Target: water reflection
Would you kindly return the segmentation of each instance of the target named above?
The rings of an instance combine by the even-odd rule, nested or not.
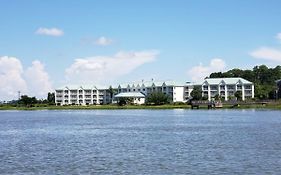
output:
[[[0,174],[278,174],[281,170],[280,166],[281,154],[281,116],[279,111],[241,110],[192,110],[178,109],[176,110],[116,110],[110,111],[100,110],[88,111],[84,110],[64,111],[0,111]]]

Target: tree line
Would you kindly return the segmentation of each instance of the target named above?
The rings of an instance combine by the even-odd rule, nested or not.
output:
[[[277,66],[274,68],[269,68],[265,65],[259,65],[261,66],[256,66],[251,70],[243,70],[235,68],[230,70],[226,72],[215,72],[210,74],[208,78],[222,78],[239,77],[243,78],[254,83],[255,89],[255,98],[258,99],[272,99],[281,98],[281,90],[278,91],[276,81],[281,79],[281,66]]]
[[[42,104],[55,105],[55,94],[50,92],[49,91],[47,98],[48,99],[38,99],[35,97],[30,97],[26,95],[22,95],[18,101],[17,100],[17,105],[18,105],[24,106],[31,107],[37,104]]]

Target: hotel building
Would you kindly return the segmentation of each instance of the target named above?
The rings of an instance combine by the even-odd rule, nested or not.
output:
[[[190,93],[192,90],[192,86],[187,83],[182,83],[182,84],[169,81],[161,82],[150,81],[148,82],[143,82],[118,85],[112,89],[116,92],[113,94],[110,93],[109,88],[102,88],[94,86],[66,86],[59,88],[55,90],[55,99],[56,105],[79,105],[102,104],[110,104],[114,99],[110,97],[112,94],[114,98],[114,96],[120,93],[139,92],[147,96],[153,92],[161,92],[169,96],[172,102],[186,102],[190,97]]]
[[[190,96],[194,86],[200,86],[202,89],[202,96],[206,97],[210,101],[218,95],[226,101],[233,97],[237,91],[241,91],[242,99],[243,100],[250,98],[254,98],[254,87],[253,83],[246,80],[242,78],[206,78],[203,82],[199,83],[178,83],[171,81],[165,81],[159,82],[153,81],[140,82],[125,84],[121,84],[117,86],[112,87],[115,93],[111,94],[109,88],[92,86],[66,86],[59,88],[55,90],[55,99],[56,105],[92,105],[107,104],[111,103],[115,101],[114,97],[121,93],[126,96],[126,93],[142,93],[145,97],[149,95],[154,92],[161,92],[169,96],[171,102],[186,102],[193,97]]]
[[[227,101],[231,98],[234,98],[236,92],[241,92],[242,100],[254,98],[254,84],[242,78],[206,78],[202,83],[198,84],[197,85],[201,86],[202,90],[202,96],[207,97],[210,102],[212,98],[213,98],[218,95],[226,101]]]

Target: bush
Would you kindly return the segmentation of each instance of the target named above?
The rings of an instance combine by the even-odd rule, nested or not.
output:
[[[152,104],[159,105],[168,104],[169,102],[169,97],[165,94],[161,92],[154,92],[152,93],[148,96],[146,100],[147,104]]]

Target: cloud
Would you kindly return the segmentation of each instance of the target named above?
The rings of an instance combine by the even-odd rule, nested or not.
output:
[[[277,39],[281,40],[281,33],[278,33],[276,36]]]
[[[272,48],[264,47],[262,47],[249,53],[252,57],[260,59],[263,59],[276,62],[281,62],[281,50],[279,50]]]
[[[207,66],[203,66],[200,62],[200,65],[192,67],[188,72],[188,74],[191,78],[192,80],[196,82],[202,80],[206,77],[210,75],[210,73],[214,72],[223,71],[225,69],[226,65],[224,61],[222,59],[218,58],[215,58],[211,60],[209,65]]]
[[[112,44],[113,41],[110,39],[103,36],[102,36],[98,38],[95,42],[96,45],[105,46]]]
[[[32,66],[27,68],[28,69],[24,72],[24,76],[26,81],[28,85],[28,91],[30,96],[34,96],[43,98],[44,96],[45,98],[47,93],[52,91],[52,85],[49,79],[49,76],[47,72],[45,71],[44,66],[40,61],[36,60],[32,62]]]
[[[255,50],[250,52],[249,55],[255,58],[259,59],[268,60],[266,61],[271,61],[271,63],[276,63],[276,62],[280,63],[281,61],[281,49],[278,49],[270,47],[261,47]],[[276,36],[277,39],[281,41],[281,33],[278,33]]]
[[[34,33],[41,35],[45,35],[58,37],[64,35],[64,33],[61,29],[55,28],[40,28]]]
[[[44,70],[44,66],[38,61],[33,61],[32,66],[25,70],[24,70],[21,63],[19,59],[12,57],[5,56],[0,58],[0,101],[6,100],[17,99],[19,90],[22,94],[26,94],[31,96],[35,96],[38,98],[46,98],[48,92],[52,90],[50,82],[48,76],[47,72]]]
[[[91,83],[102,84],[106,82],[110,81],[127,74],[144,64],[154,61],[158,55],[158,51],[153,50],[151,51],[129,52],[119,52],[112,56],[96,56],[88,58],[76,59],[70,67],[66,69],[66,77],[69,82],[82,83]]]
[[[4,56],[5,57],[0,57],[0,101],[11,99],[17,99],[17,92],[19,91],[26,92],[27,90],[27,86],[25,81],[22,76],[23,72],[22,64],[21,63],[17,58]]]

